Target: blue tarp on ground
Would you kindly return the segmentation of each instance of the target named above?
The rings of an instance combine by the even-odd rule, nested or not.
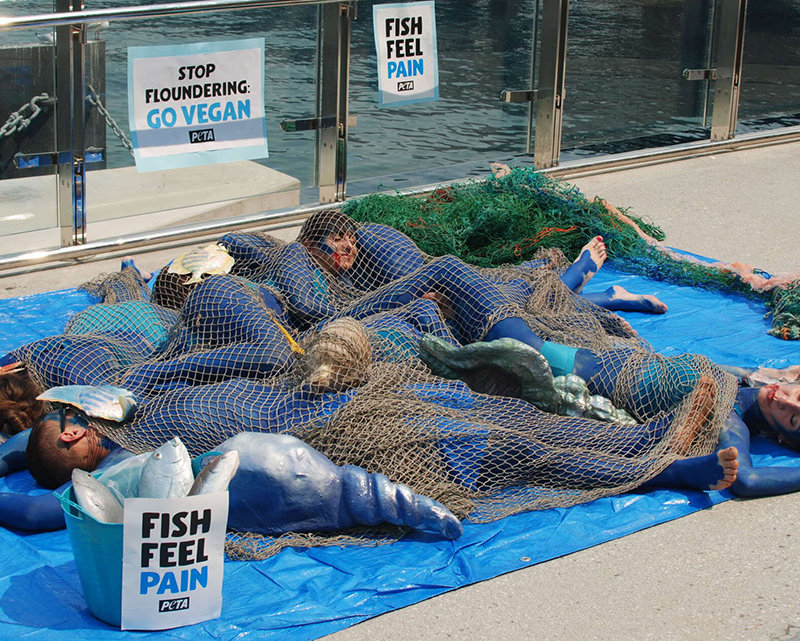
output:
[[[0,529],[0,638],[51,639],[90,639],[155,637],[161,639],[277,639],[293,641],[317,638],[376,615],[417,602],[453,589],[595,545],[730,499],[728,492],[699,493],[662,490],[608,498],[573,507],[520,514],[487,524],[465,523],[464,534],[457,542],[442,541],[430,535],[415,534],[393,544],[377,547],[288,549],[263,562],[226,562],[222,618],[197,625],[156,633],[123,633],[94,619],[87,610],[65,531],[33,534]],[[784,342],[766,335],[765,307],[758,302],[650,281],[604,269],[589,286],[590,291],[620,283],[631,291],[655,293],[671,307],[666,316],[625,315],[632,325],[662,353],[697,352],[726,364],[784,366],[800,362],[800,342]],[[0,301],[0,354],[35,338],[59,332],[69,316],[92,302],[83,292],[69,291]],[[755,465],[800,465],[800,459],[773,444],[759,441],[752,445]],[[28,491],[33,485],[27,472],[0,479],[0,491]]]

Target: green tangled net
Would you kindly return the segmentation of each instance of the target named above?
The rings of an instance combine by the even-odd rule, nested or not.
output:
[[[504,177],[492,176],[484,181],[457,183],[437,189],[426,197],[375,194],[346,202],[342,210],[357,221],[383,223],[404,232],[426,253],[437,256],[452,254],[474,265],[487,267],[518,263],[529,259],[541,248],[559,248],[570,258],[575,257],[588,240],[598,235],[604,236],[610,264],[622,271],[676,284],[738,294],[754,299],[764,300],[772,317],[772,327],[768,333],[783,339],[800,339],[800,280],[787,288],[763,292],[756,291],[736,274],[713,267],[674,259],[643,240],[631,226],[621,222],[597,200],[588,200],[577,188],[525,167],[515,167]],[[647,234],[660,241],[665,239],[664,231],[650,222],[626,213]]]

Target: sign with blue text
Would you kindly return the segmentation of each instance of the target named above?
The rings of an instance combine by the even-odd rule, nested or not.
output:
[[[434,4],[433,0],[419,2],[373,5],[374,36],[377,54],[379,91],[379,106],[393,106],[439,99],[438,61]]]
[[[224,546],[228,508],[228,492],[219,492],[169,499],[127,498],[124,505],[121,629],[158,630],[187,625],[219,617],[221,612],[224,563]]]
[[[128,48],[128,90],[129,122],[137,171],[149,171],[214,163],[268,157],[265,114],[264,79],[264,38],[242,40]]]

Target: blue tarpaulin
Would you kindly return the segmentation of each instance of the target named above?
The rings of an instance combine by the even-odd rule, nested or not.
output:
[[[200,624],[156,633],[124,633],[93,618],[86,608],[66,531],[34,534],[0,529],[0,638],[51,639],[114,639],[152,637],[163,639],[277,639],[295,641],[320,637],[384,612],[399,608],[456,588],[583,549],[730,499],[729,492],[689,492],[662,490],[607,498],[566,509],[552,509],[515,515],[487,524],[465,523],[464,534],[458,541],[443,541],[432,535],[412,534],[392,544],[375,547],[288,549],[263,562],[225,562],[222,618]],[[655,294],[670,306],[665,316],[625,315],[632,325],[662,354],[696,352],[723,364],[784,366],[800,362],[800,343],[777,340],[765,333],[769,326],[762,303],[695,289],[652,282],[604,268],[586,289],[597,290],[619,283],[631,291]],[[0,354],[35,338],[60,332],[69,316],[93,302],[86,294],[73,290],[0,301]],[[776,445],[759,440],[752,445],[755,465],[800,465],[800,460]],[[25,471],[0,480],[0,491],[36,491],[29,475]]]

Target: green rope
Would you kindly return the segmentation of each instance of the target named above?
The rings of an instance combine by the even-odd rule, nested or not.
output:
[[[615,268],[656,280],[746,296],[753,299],[765,300],[773,319],[770,334],[786,339],[800,339],[800,280],[788,289],[764,293],[756,291],[733,273],[669,257],[643,240],[631,226],[620,222],[598,200],[589,200],[575,187],[525,167],[518,167],[502,178],[493,176],[484,181],[459,183],[438,189],[426,197],[375,194],[348,201],[342,210],[357,221],[383,223],[404,232],[426,253],[437,256],[451,254],[475,265],[488,267],[522,262],[531,258],[541,248],[559,248],[569,258],[575,258],[583,246],[594,236],[603,236],[610,262]],[[645,233],[660,241],[665,239],[663,231],[651,222],[625,212]]]

